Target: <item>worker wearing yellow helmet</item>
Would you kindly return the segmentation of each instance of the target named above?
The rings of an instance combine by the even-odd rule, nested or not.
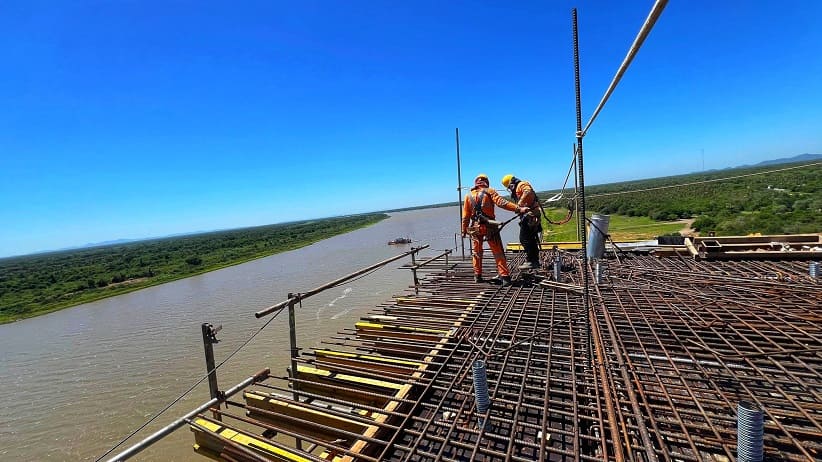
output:
[[[502,179],[502,184],[511,194],[512,199],[516,202],[519,207],[526,211],[520,215],[520,231],[519,238],[526,255],[526,262],[520,265],[519,269],[539,269],[541,265],[539,259],[541,223],[541,219],[539,199],[530,183],[519,179],[512,174],[507,174]]]
[[[475,282],[483,282],[482,272],[483,240],[487,240],[495,260],[499,280],[504,286],[512,283],[499,232],[499,222],[495,221],[494,204],[509,211],[524,213],[528,210],[521,208],[501,196],[495,189],[491,188],[488,176],[481,173],[474,179],[474,185],[466,196],[463,205],[462,236],[470,235],[472,240],[472,261],[475,277]]]

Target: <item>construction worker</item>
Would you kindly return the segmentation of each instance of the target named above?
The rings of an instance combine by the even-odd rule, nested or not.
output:
[[[517,206],[526,210],[520,217],[520,229],[519,238],[526,255],[526,261],[518,268],[526,270],[540,268],[539,252],[540,248],[541,217],[539,201],[533,188],[528,181],[521,180],[509,173],[502,178],[502,184],[511,194],[512,199],[517,202]]]
[[[483,240],[487,240],[495,260],[498,276],[502,284],[506,286],[512,283],[499,232],[499,222],[495,222],[494,204],[509,211],[526,213],[528,209],[522,208],[500,196],[498,192],[489,186],[490,182],[486,174],[478,174],[474,181],[474,185],[465,197],[463,206],[462,233],[463,237],[470,234],[472,241],[472,261],[476,283],[483,282],[482,272]]]

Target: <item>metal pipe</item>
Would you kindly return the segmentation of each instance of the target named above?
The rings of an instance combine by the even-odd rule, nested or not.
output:
[[[216,332],[220,330],[220,327],[215,329],[210,323],[203,323],[201,326],[206,364],[206,370],[208,375],[208,379],[210,395],[212,399],[218,397],[219,391],[217,380],[214,355],[213,344],[218,342],[216,338]]]
[[[459,128],[456,128],[456,149],[457,165],[458,185],[457,189],[458,193],[458,200],[457,202],[459,210],[460,218],[459,229],[461,230],[463,218],[463,210],[462,203],[463,199],[462,195],[461,176],[460,146],[459,133]],[[460,244],[462,255],[462,259],[465,260],[465,247],[464,243],[465,239],[461,235],[460,240]]]
[[[255,318],[260,318],[286,307],[291,302],[295,303],[328,289],[375,269],[402,258],[416,253],[429,247],[427,244],[420,247],[416,247],[406,252],[357,271],[316,288],[310,290],[303,293],[299,293],[286,300],[271,306],[255,313]]]
[[[584,136],[602,109],[640,48],[663,11],[667,4],[667,0],[657,0],[634,41],[629,49],[627,54],[600,102],[582,132],[582,136]]]
[[[288,303],[288,312],[290,351],[290,376],[296,379],[298,370],[297,367],[297,358],[299,353],[296,338],[296,319],[294,306],[295,302],[292,301]],[[295,383],[294,388],[293,397],[295,401],[298,401],[298,396],[296,392],[297,385]],[[288,296],[291,301],[293,294],[289,292]]]
[[[230,397],[252,384],[263,380],[269,376],[270,372],[270,368],[265,368],[253,376],[249,377],[228,390],[224,394],[224,398],[214,398],[196,408],[175,421],[117,455],[109,459],[108,462],[117,462],[126,460],[134,456],[185,424],[188,419],[204,411]]]
[[[452,252],[449,250],[445,250],[443,253],[430,258],[418,264],[414,264],[411,269],[418,269],[427,265],[443,257],[444,255],[446,258],[446,263],[447,261],[447,256]]]
[[[608,232],[610,219],[610,215],[594,214],[590,220],[591,226],[587,255],[588,259],[599,259],[604,256],[605,248],[605,242],[608,236]]]

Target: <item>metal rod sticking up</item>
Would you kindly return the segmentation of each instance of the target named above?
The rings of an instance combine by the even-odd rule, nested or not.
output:
[[[584,137],[591,125],[594,121],[615,89],[622,77],[634,58],[667,4],[668,0],[657,0],[634,41],[622,63],[618,69],[612,81],[590,119],[580,136]],[[574,8],[574,16],[576,19],[576,11]]]
[[[463,217],[462,200],[461,171],[460,149],[459,128],[456,128],[456,153],[457,165],[458,185],[457,189],[458,195],[458,200],[457,202],[459,210],[460,218],[459,229],[461,229]],[[461,235],[460,240],[460,245],[462,257],[463,261],[465,258],[465,250],[464,239]]]
[[[263,380],[268,377],[270,373],[270,369],[266,368],[229,389],[225,391],[224,398],[213,398],[166,426],[131,447],[109,459],[108,462],[116,462],[123,461],[132,457],[187,423],[189,419],[243,390],[247,386]]]
[[[581,102],[580,79],[578,34],[577,19],[577,11],[575,7],[572,12],[575,80],[577,139],[577,168],[579,213],[577,217],[581,245],[583,286],[583,307],[585,314],[585,322],[588,341],[586,342],[588,355],[589,367],[593,360],[591,338],[589,288],[589,276],[587,260],[587,243],[585,223],[586,210],[584,184],[583,143],[583,137],[581,111]]]

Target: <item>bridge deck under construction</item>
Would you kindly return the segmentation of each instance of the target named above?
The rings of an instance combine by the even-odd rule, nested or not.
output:
[[[737,459],[737,405],[741,400],[756,403],[763,411],[765,460],[820,460],[822,456],[822,320],[820,283],[808,275],[808,261],[708,261],[678,256],[665,258],[620,253],[603,262],[600,283],[590,286],[591,313],[583,309],[580,260],[572,253],[558,250],[563,266],[562,281],[513,273],[518,282],[509,287],[474,282],[469,261],[428,266],[417,290],[391,300],[350,328],[325,341],[322,348],[301,351],[296,374],[271,375],[251,385],[220,409],[214,408],[190,420],[197,452],[218,460],[340,461],[427,460],[460,461],[703,460],[732,461]],[[477,415],[471,365],[478,359],[485,360],[491,406],[486,415]],[[554,251],[542,252],[545,265],[554,260]],[[522,257],[517,255],[511,261],[514,269]]]

